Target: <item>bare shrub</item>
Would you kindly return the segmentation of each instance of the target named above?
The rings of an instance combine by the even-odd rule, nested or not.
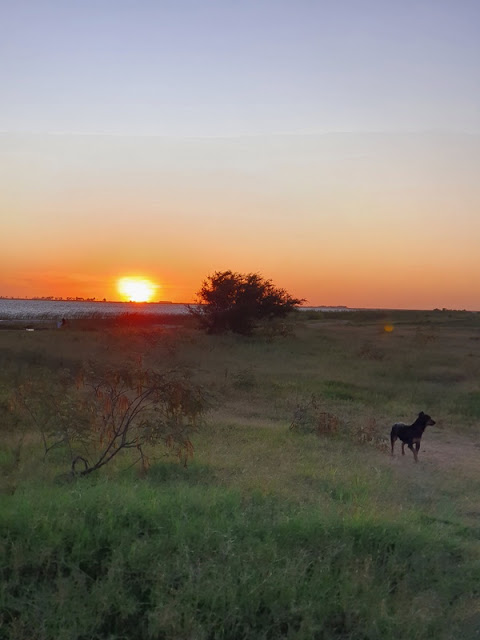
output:
[[[32,430],[38,434],[43,445],[44,457],[53,449],[63,446],[68,445],[73,434],[72,426],[78,417],[73,396],[73,380],[69,370],[61,369],[56,373],[46,370],[35,371],[35,375],[26,377],[17,384],[9,399],[9,408],[11,415],[11,419],[17,426],[18,433],[23,435]]]
[[[300,433],[314,433],[318,435],[340,435],[341,420],[338,416],[330,412],[318,402],[313,394],[309,400],[296,406],[292,422],[290,426],[290,430]],[[345,428],[343,431],[343,436],[348,437],[358,444],[372,446],[382,451],[388,451],[388,443],[380,428],[375,418],[369,417],[358,422],[351,429]]]
[[[308,402],[296,405],[292,422],[289,430],[306,433],[314,433],[318,435],[334,435],[338,433],[340,421],[337,416],[327,411],[321,406],[313,395]]]
[[[141,463],[143,470],[147,469],[155,446],[160,444],[186,465],[193,456],[192,432],[198,428],[208,404],[207,394],[192,378],[190,372],[173,370],[161,372],[144,368],[140,360],[121,367],[106,367],[93,363],[82,369],[74,380],[66,374],[54,384],[43,379],[33,383],[28,381],[18,387],[12,398],[11,408],[37,429],[43,442],[45,455],[55,447],[65,446],[72,459],[71,476],[87,475],[109,463],[120,453],[130,449],[136,453],[135,463]]]
[[[369,445],[384,451],[388,450],[388,443],[384,435],[381,433],[376,419],[372,417],[369,417],[360,422],[357,423],[353,429],[353,435],[356,442],[363,445]]]

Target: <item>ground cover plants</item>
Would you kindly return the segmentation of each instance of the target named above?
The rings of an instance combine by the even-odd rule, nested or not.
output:
[[[480,319],[477,314],[438,312],[298,314],[286,320],[289,331],[264,331],[252,337],[205,335],[188,326],[112,326],[27,332],[14,329],[0,332],[0,412],[2,446],[0,456],[0,639],[187,638],[300,638],[305,639],[476,638],[480,629],[480,480],[478,475],[480,366]],[[46,453],[40,432],[21,414],[10,412],[9,400],[20,384],[45,382],[47,395],[58,393],[59,386],[47,383],[66,368],[74,376],[88,360],[119,367],[126,357],[141,357],[144,367],[189,371],[190,381],[208,389],[211,407],[204,423],[191,438],[195,453],[185,469],[165,446],[151,447],[155,458],[148,471],[135,463],[139,451],[129,449],[93,474],[80,478],[70,475],[71,451],[61,444]],[[385,445],[393,421],[411,422],[422,409],[438,422],[425,433],[417,465],[411,455],[390,457]]]

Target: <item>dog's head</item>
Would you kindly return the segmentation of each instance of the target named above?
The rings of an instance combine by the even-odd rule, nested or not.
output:
[[[430,416],[426,414],[422,411],[421,413],[420,411],[418,418],[422,421],[425,426],[432,426],[436,424],[436,423]]]

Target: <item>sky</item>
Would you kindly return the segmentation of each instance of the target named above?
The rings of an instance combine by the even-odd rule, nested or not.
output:
[[[476,0],[337,0],[154,0],[0,0],[0,296],[75,296],[118,299],[117,279],[135,275],[156,283],[156,300],[193,301],[204,279],[215,271],[257,272],[311,305],[343,305],[358,307],[480,309],[480,37],[480,3]]]

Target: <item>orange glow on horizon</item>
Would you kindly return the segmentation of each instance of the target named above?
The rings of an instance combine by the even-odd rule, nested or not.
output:
[[[206,277],[217,271],[255,272],[312,306],[320,305],[396,309],[467,309],[480,311],[480,259],[478,254],[480,187],[475,171],[480,159],[478,140],[470,134],[330,133],[326,135],[288,135],[193,138],[142,136],[3,134],[6,152],[0,154],[0,175],[4,176],[0,198],[3,243],[0,255],[0,297],[34,297],[118,301],[193,303]],[[132,282],[119,288],[120,279]]]
[[[55,297],[119,301],[152,302],[160,300],[176,303],[193,303],[204,279],[215,270],[232,269],[241,273],[256,271],[279,287],[285,288],[293,296],[306,299],[306,306],[347,306],[351,308],[424,309],[442,308],[480,310],[478,289],[472,289],[472,274],[479,271],[475,269],[476,255],[470,254],[465,259],[466,265],[451,259],[439,266],[405,261],[394,265],[389,264],[387,255],[375,258],[383,264],[382,269],[365,255],[355,254],[353,246],[350,253],[317,257],[311,251],[299,265],[289,262],[280,264],[276,257],[252,268],[253,261],[249,255],[241,261],[223,259],[213,262],[209,254],[204,262],[185,255],[167,255],[168,267],[151,262],[142,264],[138,271],[131,269],[130,265],[119,265],[117,257],[103,254],[100,259],[88,255],[89,262],[85,264],[79,259],[72,264],[62,256],[62,268],[52,263],[40,269],[29,263],[27,257],[20,266],[10,263],[0,270],[0,297]],[[122,280],[133,281],[134,285],[121,290],[118,285]],[[114,268],[108,265],[116,263]]]
[[[147,279],[142,277],[133,277],[122,277],[117,282],[117,289],[119,293],[124,301],[141,302],[150,302],[153,298],[158,285]]]

